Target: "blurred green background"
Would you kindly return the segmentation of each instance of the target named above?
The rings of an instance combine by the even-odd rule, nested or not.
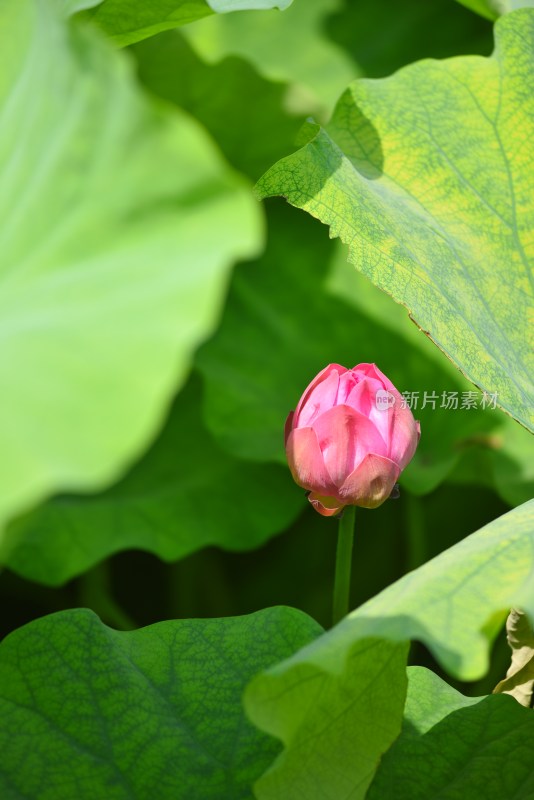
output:
[[[337,523],[315,514],[285,467],[282,438],[284,420],[311,378],[331,360],[348,366],[374,360],[401,391],[463,392],[474,389],[395,304],[347,265],[344,251],[322,225],[280,200],[266,201],[266,248],[259,258],[235,267],[216,332],[198,349],[189,381],[176,397],[154,444],[113,487],[92,495],[61,494],[12,522],[10,530],[15,546],[0,582],[1,635],[43,614],[80,605],[92,608],[112,627],[141,627],[163,619],[237,615],[280,604],[301,608],[325,626],[329,625]],[[381,78],[417,59],[492,52],[492,25],[452,0],[364,1],[297,0],[287,12],[241,13],[201,20],[180,31],[165,32],[128,48],[139,82],[152,94],[192,115],[204,126],[232,167],[253,182],[279,158],[293,151],[305,118],[328,119],[338,94],[356,77]],[[404,574],[532,495],[533,476],[530,436],[500,411],[427,409],[413,411],[421,421],[422,437],[417,456],[401,480],[401,496],[374,511],[358,510],[351,604],[355,607]],[[490,691],[506,667],[508,654],[502,638],[497,642],[491,674],[479,685],[466,688],[476,694]],[[421,645],[413,645],[412,662],[436,667]]]

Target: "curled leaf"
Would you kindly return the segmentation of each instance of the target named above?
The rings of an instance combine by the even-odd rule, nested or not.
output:
[[[522,706],[531,707],[534,688],[534,631],[529,619],[525,613],[518,609],[512,608],[508,617],[506,624],[507,639],[512,652],[511,664],[504,679],[497,684],[493,693],[506,693],[512,695]]]

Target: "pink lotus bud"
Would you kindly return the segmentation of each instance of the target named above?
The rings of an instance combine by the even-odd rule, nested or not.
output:
[[[337,364],[330,364],[316,376],[302,396],[295,411],[290,413],[286,422],[285,443],[288,462],[295,482],[310,492],[308,499],[319,513],[325,516],[336,514],[346,505],[376,508],[388,498],[401,472],[413,457],[420,437],[420,427],[398,391],[384,374],[373,364],[363,363],[349,370]]]

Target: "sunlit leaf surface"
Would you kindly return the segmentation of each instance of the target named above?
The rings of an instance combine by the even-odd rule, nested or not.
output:
[[[173,390],[185,379],[195,345],[213,328],[234,258],[255,253],[261,241],[260,219],[247,186],[226,167],[202,128],[187,116],[149,102],[135,85],[129,62],[89,28],[56,17],[53,1],[9,0],[0,7],[0,29],[3,69],[0,78],[0,285],[0,382],[2,401],[0,428],[0,524],[53,490],[96,487],[116,476],[156,431]]]
[[[337,99],[348,83],[360,74],[358,66],[346,51],[326,36],[324,28],[328,15],[340,8],[339,0],[298,0],[282,14],[275,11],[258,13],[249,12],[222,16],[213,16],[184,29],[184,34],[202,58],[211,63],[230,55],[238,55],[248,60],[268,79],[287,82],[292,88],[287,103],[298,110],[314,110],[328,118]]]
[[[354,82],[341,99],[330,124],[320,129],[310,126],[311,141],[301,150],[278,163],[259,181],[258,190],[264,196],[279,194],[330,226],[330,236],[339,236],[350,247],[350,259],[360,271],[407,308],[417,323],[481,390],[497,395],[499,406],[534,431],[534,360],[529,331],[529,312],[532,308],[532,274],[534,215],[530,192],[534,177],[532,146],[534,127],[529,98],[534,79],[534,11],[523,9],[503,17],[496,25],[496,50],[491,58],[461,57],[440,62],[427,60],[412,65],[385,80]]]
[[[480,678],[488,668],[489,646],[512,604],[534,616],[534,585],[531,578],[534,570],[534,500],[499,518],[392,585],[346,617],[340,624],[285,662],[256,678],[247,690],[246,703],[249,714],[259,727],[283,740],[286,749],[270,771],[263,776],[257,787],[258,800],[280,800],[287,796],[305,800],[312,786],[325,797],[363,798],[381,758],[400,732],[406,685],[405,665],[409,639],[423,641],[446,670],[465,681]]]
[[[181,26],[210,15],[215,12],[224,13],[246,9],[261,9],[286,8],[293,0],[228,0],[149,0],[101,0],[97,7],[88,12],[86,17],[103,29],[115,43],[121,46],[128,45],[166,30]]]

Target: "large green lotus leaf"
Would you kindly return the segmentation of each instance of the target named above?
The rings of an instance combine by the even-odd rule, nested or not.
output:
[[[478,698],[465,697],[442,681],[437,675],[423,668],[410,668],[402,734],[384,756],[367,796],[367,800],[382,800],[393,797],[397,800],[425,800],[438,797],[442,800],[501,800],[512,797],[516,800],[530,800],[534,795],[534,768],[531,756],[534,745],[534,714],[511,698],[500,695]]]
[[[450,0],[433,0],[429,3],[418,0],[405,0],[401,3],[396,0],[345,0],[337,12],[327,19],[326,30],[330,38],[344,48],[360,67],[365,77],[381,78],[389,75],[401,67],[426,57],[444,58],[467,53],[489,55],[493,47],[492,24]],[[381,20],[387,20],[387,24],[379,24]]]
[[[488,19],[493,20],[497,19],[499,15],[507,13],[523,7],[534,8],[534,0],[457,0],[463,5],[475,12]]]
[[[49,585],[58,585],[85,571],[97,562],[120,550],[137,548],[149,551],[168,561],[178,559],[207,545],[216,545],[233,551],[252,549],[286,528],[302,509],[302,494],[289,478],[285,469],[275,464],[250,464],[229,456],[220,449],[203,427],[200,412],[200,382],[196,378],[178,395],[162,433],[140,462],[132,468],[120,482],[100,494],[59,496],[12,523],[7,532],[10,547],[7,562],[10,568],[27,578]]]
[[[287,86],[267,80],[259,75],[250,63],[240,58],[232,57],[213,65],[203,63],[179,31],[170,31],[139,44],[133,50],[138,66],[139,78],[153,93],[174,103],[191,114],[203,124],[216,141],[232,165],[256,180],[279,158],[291,151],[304,118],[286,114],[283,104]],[[176,79],[181,75],[188,75],[187,80]]]
[[[466,57],[416,63],[385,80],[356,81],[341,98],[331,123],[325,128],[309,127],[315,136],[300,151],[276,164],[258,183],[262,196],[281,194],[331,227],[329,232],[349,245],[351,260],[364,275],[408,308],[415,321],[481,390],[497,395],[500,407],[534,430],[534,357],[528,334],[528,311],[533,303],[531,261],[534,250],[534,206],[532,202],[534,118],[529,113],[529,99],[534,73],[534,12],[523,9],[502,18],[496,25],[496,48],[492,58]]]
[[[285,9],[293,0],[238,0],[149,0],[101,0],[98,6],[85,14],[86,18],[90,19],[100,27],[120,46],[128,45],[167,30],[193,22],[216,12],[224,13],[246,9]]]
[[[282,431],[288,412],[294,409],[308,382],[330,361],[351,367],[360,362],[376,362],[401,391],[420,392],[414,415],[421,420],[422,437],[415,457],[402,479],[409,489],[420,493],[430,491],[455,468],[463,448],[481,438],[483,446],[502,415],[487,409],[462,409],[463,393],[472,389],[390,299],[344,263],[343,253],[337,253],[317,222],[282,203],[270,201],[268,212],[269,230],[267,250],[256,266],[244,265],[235,271],[222,322],[214,338],[200,349],[196,360],[206,380],[206,419],[209,427],[226,450],[245,459],[285,461]],[[347,281],[360,299],[356,308],[341,298]],[[441,408],[444,394],[457,393],[458,409]]]
[[[461,680],[479,679],[487,670],[489,646],[511,605],[518,605],[534,617],[534,500],[499,518],[403,578],[356,610],[330,631],[286,661],[254,679],[246,692],[246,707],[253,721],[263,730],[282,739],[286,750],[257,784],[258,800],[304,799],[310,796],[305,787],[316,785],[316,796],[332,799],[341,797],[364,798],[382,754],[389,748],[400,731],[406,686],[405,661],[409,639],[422,640],[445,668]]]
[[[90,610],[66,611],[36,620],[11,634],[0,645],[0,740],[1,746],[0,785],[2,800],[171,800],[252,800],[251,784],[280,748],[276,742],[260,733],[246,720],[241,703],[242,688],[255,673],[294,652],[322,632],[319,625],[301,612],[287,608],[272,608],[249,616],[207,620],[184,620],[163,622],[132,632],[118,632],[105,626]]]
[[[166,402],[189,370],[192,351],[214,326],[233,260],[256,252],[262,235],[258,209],[245,183],[227,168],[202,128],[186,115],[149,101],[134,84],[129,61],[88,28],[56,18],[53,3],[10,0],[0,7],[2,70],[0,81],[0,204],[2,223],[0,234],[0,383],[2,390],[2,417],[0,425],[0,523],[55,490],[97,487],[113,478],[144,446],[160,424]]]
[[[334,104],[348,83],[360,74],[360,70],[345,51],[326,36],[322,28],[325,18],[340,7],[340,0],[299,0],[282,14],[272,11],[259,14],[251,12],[212,16],[184,29],[184,33],[201,57],[208,62],[218,61],[229,55],[237,55],[249,60],[266,78],[291,84],[292,88],[288,101],[289,106],[307,112],[314,111],[321,115],[329,115]]]

